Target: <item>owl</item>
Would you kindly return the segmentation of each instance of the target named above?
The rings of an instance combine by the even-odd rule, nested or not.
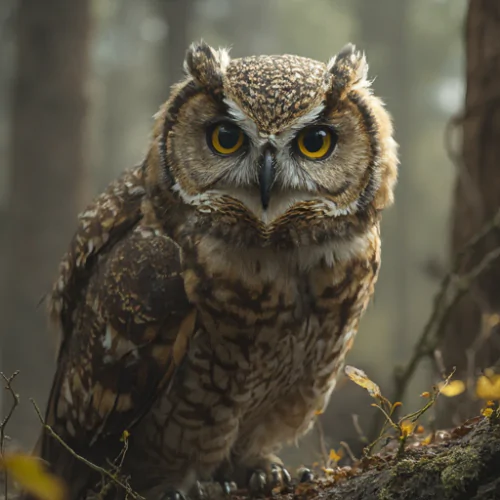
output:
[[[47,407],[46,422],[78,455],[105,468],[120,456],[121,471],[135,491],[148,499],[178,499],[197,494],[198,483],[205,481],[235,482],[257,496],[289,483],[290,477],[276,454],[283,443],[294,442],[311,428],[317,414],[324,410],[373,292],[381,260],[380,223],[382,211],[392,203],[398,163],[391,119],[380,100],[371,93],[365,57],[349,44],[326,64],[294,55],[261,56],[232,59],[225,49],[215,49],[202,42],[189,47],[185,61],[186,78],[172,88],[170,97],[157,113],[149,148],[142,164],[124,173],[79,216],[78,229],[62,262],[50,301],[50,315],[61,334],[57,366]],[[97,488],[101,477],[44,431],[35,450],[68,485],[71,500],[85,498],[86,491]],[[126,454],[122,453],[124,430],[128,436]],[[113,498],[124,498],[120,488]]]

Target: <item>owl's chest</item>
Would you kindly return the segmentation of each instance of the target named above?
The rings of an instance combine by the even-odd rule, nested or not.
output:
[[[362,258],[339,261],[318,258],[312,265],[302,266],[295,260],[297,256],[255,254],[235,256],[208,253],[202,250],[197,253],[197,262],[186,266],[185,276],[186,290],[191,301],[197,305],[205,331],[211,339],[210,346],[216,350],[216,357],[228,365],[237,367],[239,383],[234,385],[234,390],[251,395],[252,404],[282,395],[298,383],[313,390],[318,385],[326,384],[338,364],[357,328],[357,323],[371,296],[378,266],[373,265],[375,255],[370,253]]]

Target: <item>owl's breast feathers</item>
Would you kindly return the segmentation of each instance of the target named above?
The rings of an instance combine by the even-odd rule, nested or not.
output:
[[[253,406],[262,398],[278,398],[299,384],[306,392],[311,390],[311,399],[318,399],[330,388],[357,331],[358,322],[373,293],[380,262],[380,243],[378,226],[374,226],[363,236],[341,244],[305,248],[293,251],[258,250],[254,249],[239,250],[228,248],[223,242],[205,234],[200,234],[194,238],[194,245],[184,250],[184,269],[185,289],[191,303],[195,304],[204,327],[215,341],[233,348],[232,359],[251,374],[254,396],[250,398]],[[258,385],[265,386],[265,390],[258,395],[256,389]]]

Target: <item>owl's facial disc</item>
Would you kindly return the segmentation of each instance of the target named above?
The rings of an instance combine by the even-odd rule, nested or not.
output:
[[[348,45],[326,64],[297,56],[258,56],[232,60],[224,49],[216,50],[202,43],[193,45],[188,52],[185,64],[188,78],[177,87],[164,109],[161,148],[166,176],[165,188],[173,190],[185,204],[193,207],[207,223],[227,227],[246,221],[268,238],[280,227],[290,226],[292,239],[299,226],[307,233],[316,225],[323,231],[329,223],[350,232],[355,220],[367,218],[391,204],[398,163],[391,121],[380,100],[371,93],[365,56]]]

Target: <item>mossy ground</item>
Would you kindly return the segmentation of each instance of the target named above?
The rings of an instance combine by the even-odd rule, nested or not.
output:
[[[435,445],[409,447],[399,459],[395,453],[382,455],[364,468],[360,467],[356,475],[340,481],[321,481],[302,493],[291,495],[283,495],[282,499],[301,498],[335,500],[500,500],[500,421],[477,417],[472,424],[455,429],[447,440]]]

